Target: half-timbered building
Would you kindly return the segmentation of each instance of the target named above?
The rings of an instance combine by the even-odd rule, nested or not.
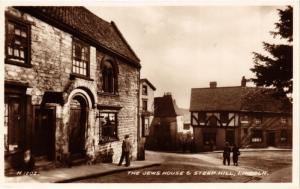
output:
[[[277,99],[272,94],[272,89],[253,87],[246,87],[246,80],[243,78],[241,86],[227,87],[217,87],[217,82],[211,82],[209,88],[192,88],[191,93],[190,111],[191,113],[191,124],[194,130],[194,137],[195,147],[197,151],[206,151],[224,148],[225,141],[233,145],[235,144],[242,147],[265,147],[269,146],[286,147],[291,147],[292,143],[292,122],[291,103],[286,99]]]

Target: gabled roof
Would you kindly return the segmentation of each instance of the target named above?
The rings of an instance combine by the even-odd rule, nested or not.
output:
[[[142,79],[140,79],[140,83],[146,82],[144,83],[147,83],[155,92],[156,88],[154,86],[148,79],[144,78]]]
[[[228,87],[206,88],[192,88],[191,92],[190,111],[242,111],[255,112],[286,113],[291,112],[291,103],[284,99],[277,99],[273,96],[271,94],[272,89],[261,88],[255,87],[244,87],[238,86],[236,87]]]
[[[162,97],[155,97],[154,100],[154,116],[157,117],[175,117],[179,115],[181,115],[181,113],[174,100],[173,100],[171,95],[165,95]]]
[[[23,7],[15,7],[32,15],[38,18],[54,25],[59,28],[71,33],[77,37],[82,37],[91,42],[98,47],[99,47],[114,53],[124,58],[130,62],[135,66],[140,67],[139,59],[131,48],[128,44],[125,39],[120,32],[114,22],[108,22],[100,18],[85,8],[84,7],[60,6],[27,6]]]

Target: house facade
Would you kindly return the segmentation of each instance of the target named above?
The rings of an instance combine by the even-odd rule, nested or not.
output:
[[[140,80],[140,136],[143,137],[147,137],[149,134],[149,128],[151,123],[153,119],[154,113],[154,93],[156,89],[152,83],[147,79],[144,78]]]
[[[138,101],[140,66],[139,60],[118,29],[114,22],[106,22],[83,7],[7,7],[5,11],[5,111],[4,119],[5,159],[6,167],[18,167],[18,158],[28,148],[37,159],[42,159],[55,163],[72,162],[79,159],[87,159],[95,161],[105,161],[110,156],[111,161],[116,162],[120,158],[122,140],[126,134],[130,135],[134,148],[132,155],[136,156],[137,147]]]
[[[217,87],[217,82],[211,82],[209,88],[193,88],[191,91],[191,101],[190,105],[191,119],[191,124],[194,130],[195,151],[208,151],[217,149],[219,150],[224,148],[225,142],[229,142],[231,146],[235,144],[243,148],[252,147],[264,147],[271,146],[292,148],[292,107],[290,102],[286,99],[278,99],[272,96],[271,89],[252,87],[247,87],[245,78],[242,78],[241,86],[229,87]]]
[[[149,136],[147,138],[146,145],[148,149],[159,150],[180,150],[185,143],[191,142],[191,133],[187,133],[192,130],[188,126],[188,130],[184,128],[185,119],[184,118],[184,114],[181,110],[177,105],[175,101],[172,97],[171,93],[167,93],[162,97],[154,97],[154,117],[152,122],[150,128]]]

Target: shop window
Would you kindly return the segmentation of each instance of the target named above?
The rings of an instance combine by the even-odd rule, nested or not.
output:
[[[73,38],[73,52],[72,69],[72,73],[77,75],[86,76],[88,77],[89,75],[89,46],[83,42],[77,39]]]
[[[5,39],[5,62],[7,63],[14,64],[22,66],[29,66],[30,64],[30,50],[31,52],[30,43],[30,25],[18,19],[11,16],[7,16],[6,22]]]
[[[261,143],[263,139],[263,134],[262,130],[260,130],[256,129],[252,131],[251,142],[256,143]]]
[[[118,135],[117,136],[118,122],[117,116],[119,115],[115,112],[101,112],[100,115],[100,142],[102,139],[102,143],[104,141],[116,140]]]

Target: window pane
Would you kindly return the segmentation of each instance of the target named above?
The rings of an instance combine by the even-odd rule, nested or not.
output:
[[[15,35],[20,35],[21,32],[19,28],[18,30],[16,27],[15,31]]]
[[[23,58],[24,58],[24,51],[22,50],[20,50],[20,57]]]
[[[27,37],[27,33],[24,31],[22,31],[21,34],[22,37],[26,38]]]
[[[12,23],[8,22],[8,27],[7,27],[9,35],[10,34],[14,33],[14,25]]]
[[[10,47],[8,47],[8,55],[12,55],[13,51],[14,50]]]
[[[18,49],[14,49],[14,56],[19,57],[19,50]]]

